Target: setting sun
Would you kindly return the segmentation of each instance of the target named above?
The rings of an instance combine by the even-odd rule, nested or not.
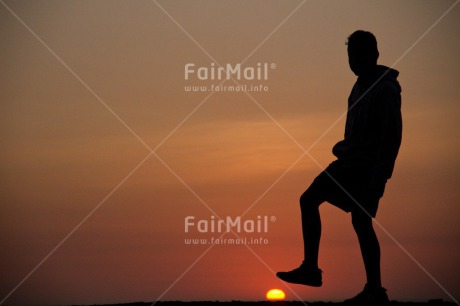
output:
[[[275,301],[284,300],[285,298],[285,294],[282,290],[278,289],[272,289],[267,292],[266,297],[268,300]]]

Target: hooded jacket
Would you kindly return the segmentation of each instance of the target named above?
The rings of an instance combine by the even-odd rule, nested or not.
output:
[[[399,72],[388,67],[377,65],[373,72],[365,76],[359,76],[353,87],[349,97],[344,139],[336,144],[333,148],[333,154],[341,161],[342,167],[352,170],[363,170],[374,178],[385,179],[391,178],[396,158],[400,147],[402,136],[401,95],[401,88],[397,79]]]

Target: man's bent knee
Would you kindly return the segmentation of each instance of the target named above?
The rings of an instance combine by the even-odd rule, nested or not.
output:
[[[308,190],[301,195],[300,200],[300,205],[302,210],[306,210],[306,211],[314,209],[318,209],[319,205],[324,201],[322,201],[316,197]]]

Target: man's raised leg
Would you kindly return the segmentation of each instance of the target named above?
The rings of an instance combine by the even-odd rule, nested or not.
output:
[[[302,228],[304,247],[304,264],[311,269],[318,269],[318,257],[321,234],[321,220],[319,211],[319,207],[323,201],[317,200],[308,190],[300,197],[300,202],[302,222]]]
[[[322,202],[314,198],[310,189],[309,189],[300,197],[300,202],[302,221],[302,228],[304,244],[304,260],[300,267],[288,272],[278,272],[277,276],[281,279],[287,282],[318,287],[322,285],[322,280],[321,271],[318,267],[318,256],[321,233],[321,223],[319,211],[319,206]]]

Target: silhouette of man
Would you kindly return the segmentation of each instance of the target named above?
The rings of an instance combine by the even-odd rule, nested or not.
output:
[[[360,294],[344,302],[359,304],[372,305],[389,302],[386,292],[381,283],[379,242],[373,227],[372,220],[376,215],[379,201],[383,194],[387,180],[391,177],[401,141],[402,133],[401,102],[401,88],[397,80],[398,71],[376,64],[379,56],[376,38],[372,33],[359,30],[348,36],[347,48],[350,69],[358,77],[349,97],[344,139],[336,144],[332,150],[337,159],[328,166],[313,182],[300,198],[304,247],[304,260],[300,267],[288,272],[278,272],[276,276],[287,282],[318,287],[322,285],[322,272],[318,267],[318,254],[321,232],[321,224],[319,206],[326,201],[351,214],[352,224],[358,238],[366,273],[367,283]]]

